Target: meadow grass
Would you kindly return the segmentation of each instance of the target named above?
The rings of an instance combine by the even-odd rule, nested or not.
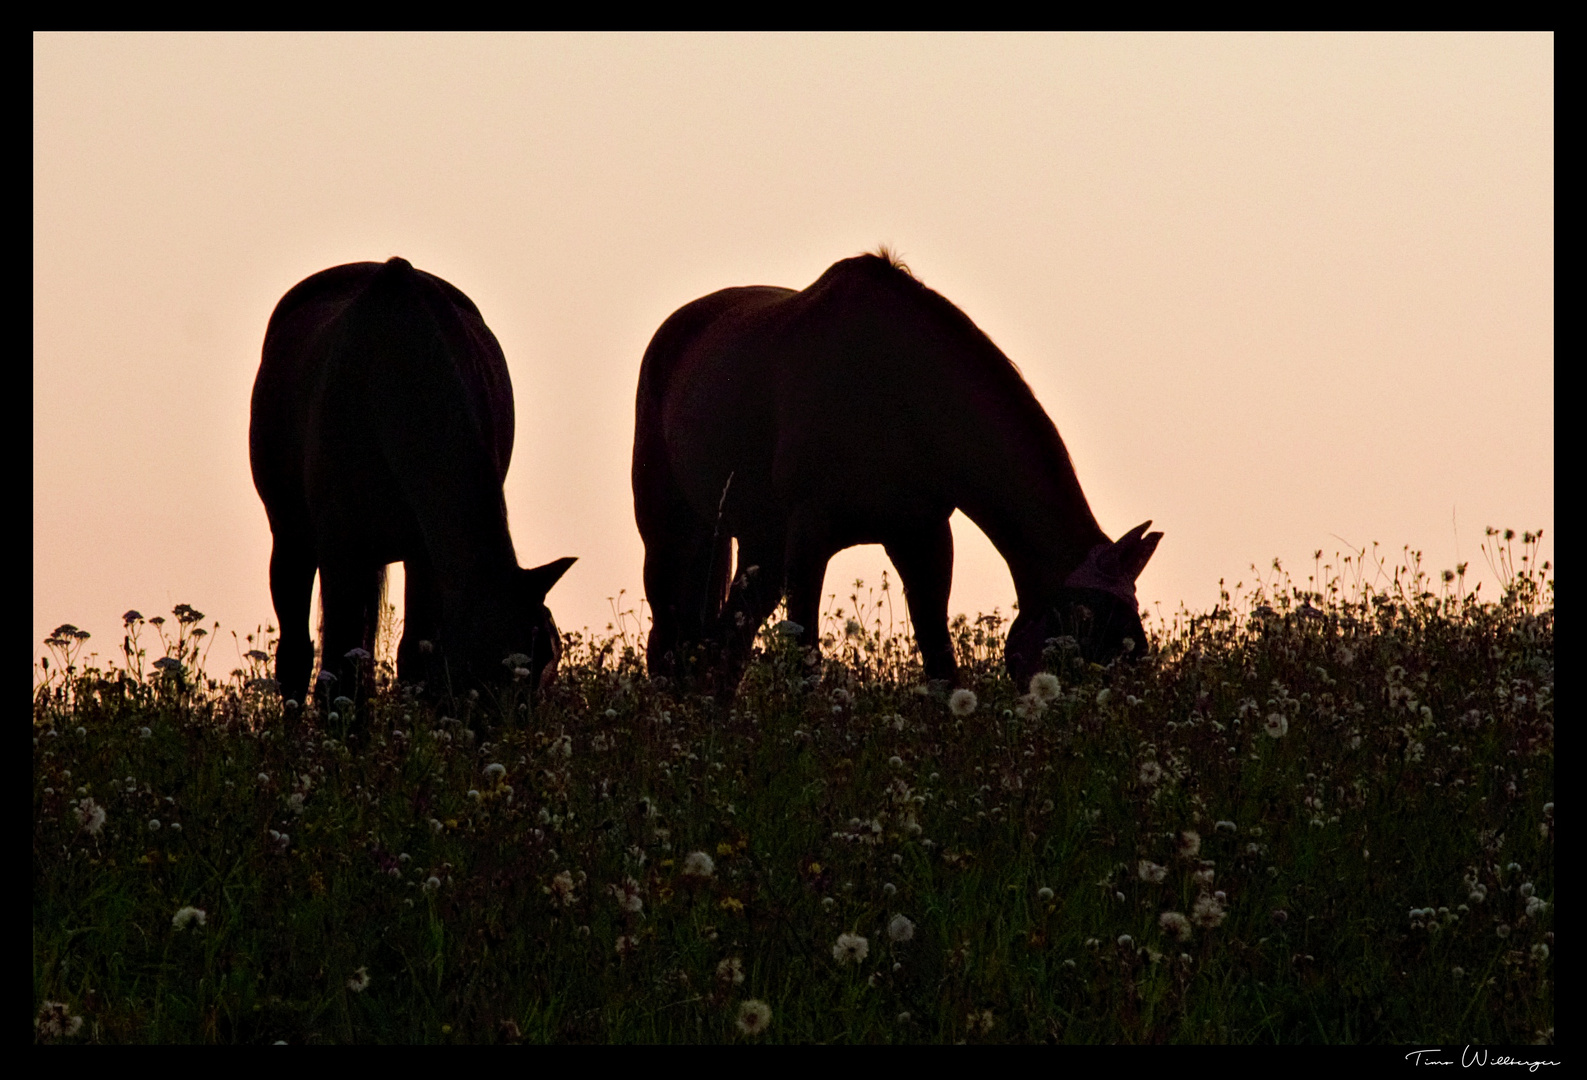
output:
[[[64,626],[49,640],[57,662],[36,668],[33,702],[33,988],[37,1039],[73,1042],[599,1042],[1520,1043],[1553,1040],[1553,583],[1529,542],[1519,561],[1492,535],[1505,595],[1485,604],[1447,574],[1438,594],[1412,558],[1392,574],[1357,551],[1298,588],[1283,574],[1237,587],[1213,613],[1157,621],[1146,658],[1096,667],[1060,638],[1049,644],[1050,679],[1016,689],[1002,670],[1000,617],[954,623],[964,689],[924,685],[907,635],[887,632],[889,592],[829,607],[823,649],[807,653],[772,627],[730,707],[645,677],[639,643],[621,619],[603,636],[570,635],[560,681],[536,703],[521,686],[435,708],[386,680],[358,723],[347,708],[288,727],[268,678],[269,634],[249,638],[229,683],[205,677],[203,615],[183,605],[171,625],[129,617],[121,665],[81,661],[83,635]]]

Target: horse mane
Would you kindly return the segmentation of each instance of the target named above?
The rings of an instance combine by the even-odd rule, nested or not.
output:
[[[1074,477],[1073,462],[1056,426],[1038,400],[1015,363],[960,308],[920,280],[890,245],[883,243],[876,250],[841,262],[832,268],[848,266],[866,273],[873,281],[890,283],[896,288],[906,290],[930,312],[942,321],[965,345],[969,353],[978,358],[981,369],[1007,395],[1007,399],[1034,431],[1050,435],[1050,446]]]
[[[915,274],[904,261],[899,253],[886,242],[879,244],[874,254],[875,258],[883,260],[893,269],[913,279]]]

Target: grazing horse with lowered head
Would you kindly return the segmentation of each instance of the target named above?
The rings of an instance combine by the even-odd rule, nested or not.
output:
[[[565,558],[534,569],[519,568],[509,532],[502,489],[515,437],[511,382],[501,348],[473,303],[451,284],[395,258],[333,267],[303,280],[281,299],[270,318],[252,398],[249,454],[255,486],[265,506],[273,537],[269,584],[281,631],[276,668],[281,694],[295,700],[308,690],[315,646],[307,631],[313,582],[319,573],[322,611],[321,668],[351,695],[374,654],[388,563],[405,565],[405,629],[398,651],[398,676],[440,692],[504,672],[503,659],[514,654],[536,682],[554,675],[561,642],[544,597],[575,559]]]
[[[1133,584],[1163,535],[1142,525],[1113,542],[1097,526],[1059,433],[1011,362],[960,309],[921,283],[887,252],[839,261],[804,291],[762,286],[725,289],[694,301],[668,317],[647,346],[639,379],[632,478],[637,522],[646,548],[644,582],[654,621],[647,648],[652,673],[686,672],[699,649],[727,691],[737,684],[758,628],[782,598],[807,647],[816,643],[819,598],[826,565],[835,552],[856,544],[881,543],[898,571],[928,678],[955,680],[958,674],[946,622],[953,554],[949,517],[958,508],[985,532],[1009,566],[1021,608],[1006,641],[1005,662],[1020,690],[1041,667],[1044,644],[1053,636],[1073,635],[1083,657],[1101,662],[1146,645]]]

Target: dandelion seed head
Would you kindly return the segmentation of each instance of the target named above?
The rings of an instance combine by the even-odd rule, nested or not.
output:
[[[869,949],[868,940],[863,936],[852,933],[844,933],[839,936],[832,950],[833,957],[841,964],[852,962],[858,964],[864,961],[868,954]]]
[[[1031,696],[1044,704],[1050,703],[1056,699],[1061,691],[1060,681],[1056,675],[1048,672],[1042,672],[1033,676],[1029,683],[1028,690]]]
[[[173,929],[180,931],[195,923],[199,926],[204,926],[207,921],[207,915],[205,911],[199,908],[191,906],[184,906],[175,913],[172,920]]]
[[[710,878],[714,876],[715,867],[714,860],[705,851],[696,851],[690,853],[685,859],[680,872],[685,876],[704,878]]]
[[[890,940],[896,943],[907,942],[913,938],[915,931],[915,924],[905,916],[897,913],[887,925],[887,933]]]
[[[976,710],[978,702],[974,692],[965,688],[956,689],[950,696],[948,703],[950,712],[957,717],[965,717],[970,715]]]
[[[355,993],[360,993],[367,989],[370,983],[370,977],[366,966],[360,966],[346,982],[347,989]]]
[[[1183,942],[1189,940],[1193,932],[1190,921],[1184,914],[1173,911],[1162,912],[1159,918],[1159,925],[1165,933],[1173,935],[1178,941]]]
[[[106,810],[91,798],[84,798],[74,810],[74,814],[85,832],[91,835],[97,835],[105,823],[107,815]]]
[[[1223,903],[1214,896],[1204,893],[1195,901],[1190,918],[1196,925],[1205,929],[1211,929],[1220,925],[1226,917],[1226,913]]]
[[[41,1040],[76,1036],[80,1031],[84,1022],[82,1016],[73,1016],[67,1003],[46,1000],[42,1003],[40,1011],[35,1020],[35,1028]]]
[[[758,1035],[765,1031],[771,1022],[772,1014],[770,1007],[764,1002],[757,999],[748,999],[741,1003],[736,1021],[736,1025],[741,1032],[751,1036]]]

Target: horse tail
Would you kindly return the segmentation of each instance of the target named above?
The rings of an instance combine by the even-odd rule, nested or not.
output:
[[[342,341],[333,353],[329,385],[363,410],[372,444],[413,507],[446,508],[418,525],[434,543],[442,536],[506,537],[506,510],[490,434],[490,417],[482,415],[460,368],[467,345],[458,339],[449,299],[405,259],[394,257],[379,267],[344,313]]]

